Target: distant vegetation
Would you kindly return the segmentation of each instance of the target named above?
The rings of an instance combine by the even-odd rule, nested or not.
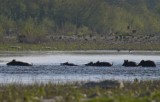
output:
[[[0,42],[5,42],[7,37],[7,41],[13,40],[15,38],[17,42],[24,43],[33,43],[46,42],[50,36],[63,35],[69,35],[67,36],[74,35],[80,36],[89,35],[113,35],[111,34],[120,35],[131,35],[156,34],[160,34],[160,4],[159,0],[0,0]]]

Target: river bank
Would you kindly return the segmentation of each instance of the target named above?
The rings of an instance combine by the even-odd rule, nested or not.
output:
[[[158,43],[138,43],[140,44],[132,43],[112,43],[96,42],[81,42],[75,41],[77,42],[58,41],[54,41],[56,42],[48,43],[32,44],[28,44],[12,43],[1,43],[0,46],[0,51],[66,51],[83,50],[114,50],[118,51],[123,50],[143,50],[156,51],[160,51],[160,44]]]
[[[40,84],[42,85],[36,84],[31,85],[15,84],[1,85],[0,88],[1,91],[0,96],[0,101],[3,102],[13,102],[13,100],[16,102],[65,102],[116,102],[159,102],[160,100],[159,93],[160,95],[160,82],[159,80],[155,81],[140,81],[136,80],[133,82],[123,82],[124,86],[122,87],[113,87],[107,88],[96,86],[98,87],[93,87],[87,88],[82,86],[85,84],[79,84],[75,83],[71,84],[50,84],[52,83],[44,84]]]

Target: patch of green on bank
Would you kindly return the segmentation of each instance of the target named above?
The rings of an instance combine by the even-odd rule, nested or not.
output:
[[[141,44],[126,44],[128,43],[121,44],[123,43],[117,44],[119,43],[111,44],[99,42],[66,42],[68,41],[64,42],[60,42],[56,41],[58,42],[47,43],[39,44],[26,44],[12,43],[4,44],[0,44],[0,51],[54,51],[59,50],[57,51],[74,50],[119,50],[117,49],[122,50],[152,50],[150,51],[155,50],[159,51],[160,49],[160,45],[158,44],[147,44],[149,43]]]
[[[8,85],[1,85],[0,88],[0,102],[159,102],[160,100],[160,81],[146,81],[144,82],[135,82],[133,83],[129,82],[125,82],[123,88],[116,87],[114,88],[106,88],[98,87],[86,88],[81,85],[77,85],[73,84],[71,85],[67,84],[61,85],[53,84],[49,83],[44,85],[18,85],[14,84]]]

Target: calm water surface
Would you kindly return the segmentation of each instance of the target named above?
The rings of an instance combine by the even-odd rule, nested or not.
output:
[[[108,79],[113,80],[133,80],[137,78],[141,80],[153,80],[160,79],[160,52],[154,51],[156,52],[142,51],[136,51],[130,53],[127,51],[118,52],[114,51],[70,51],[62,52],[59,51],[55,52],[0,52],[0,83],[22,83],[26,84],[35,83],[45,83],[49,82],[58,83],[65,82],[86,81],[99,81]],[[157,66],[156,68],[143,68],[139,67],[135,68],[128,68],[122,67],[123,60],[124,60],[127,59],[139,63],[142,59],[147,60],[153,60],[156,62]],[[83,65],[91,61],[95,62],[98,61],[105,61],[115,64],[111,67],[87,67]],[[6,63],[12,60],[12,59],[16,59],[16,60],[28,62],[33,64],[33,66],[29,67],[6,66]],[[79,65],[79,66],[70,67],[68,66],[59,66],[61,65],[59,64],[65,62],[70,62]]]

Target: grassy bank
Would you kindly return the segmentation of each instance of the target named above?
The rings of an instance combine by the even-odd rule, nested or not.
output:
[[[82,87],[82,85],[76,85],[74,84],[70,85],[66,85],[68,84],[62,85],[50,84],[50,83],[43,85],[18,85],[14,84],[10,85],[1,85],[0,88],[0,101],[3,102],[159,102],[160,100],[160,81],[146,81],[142,82],[132,82],[134,83],[129,82],[125,82],[123,88],[115,87],[117,88],[103,88],[99,87],[89,88]]]
[[[110,43],[94,42],[71,42],[63,41],[65,42],[60,41],[56,41],[56,42],[49,43],[37,44],[24,44],[14,43],[2,44],[1,42],[0,47],[0,51],[53,51],[60,50],[58,51],[71,50],[118,50],[116,49],[125,50],[130,50],[128,49],[137,50],[155,50],[159,51],[160,49],[160,44],[142,43],[144,44],[134,44],[130,43],[132,44],[122,43],[112,43],[108,44]]]

